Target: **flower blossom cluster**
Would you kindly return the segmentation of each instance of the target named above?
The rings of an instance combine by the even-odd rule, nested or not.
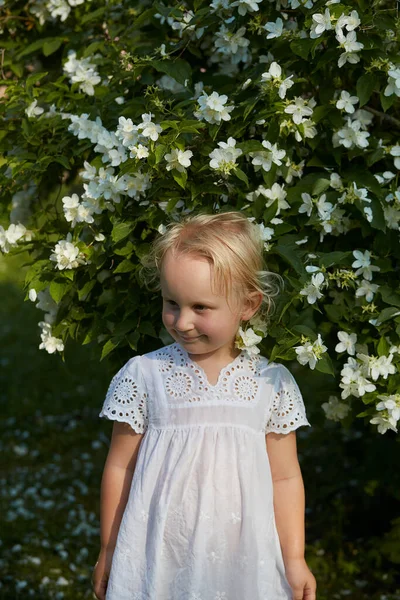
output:
[[[229,137],[227,142],[219,142],[218,145],[220,147],[212,151],[209,155],[211,159],[209,164],[211,168],[225,175],[229,175],[232,169],[234,169],[237,164],[236,159],[243,154],[242,150],[236,147],[236,141],[233,137]]]
[[[222,121],[228,121],[232,118],[229,113],[234,109],[234,105],[226,105],[228,99],[227,95],[220,95],[215,91],[208,95],[204,90],[202,94],[198,99],[199,108],[194,112],[194,116],[200,120],[204,120],[212,124],[218,124]]]
[[[60,270],[77,268],[80,265],[87,264],[87,263],[83,254],[76,245],[72,243],[72,234],[68,232],[66,240],[60,240],[56,245],[53,252],[50,256],[50,260],[56,262],[55,267]]]
[[[346,63],[355,64],[360,61],[359,51],[363,49],[364,45],[357,41],[356,29],[361,23],[359,16],[356,10],[352,10],[350,15],[341,14],[334,25],[336,39],[339,43],[339,47],[344,50],[338,60],[338,64],[339,68],[343,67]],[[310,32],[310,38],[315,39],[319,37],[326,31],[333,30],[333,24],[334,18],[330,13],[329,8],[326,8],[324,14],[318,13],[312,15],[313,22]]]
[[[9,253],[10,249],[17,247],[19,241],[30,241],[33,236],[33,232],[27,230],[25,226],[20,223],[17,224],[11,223],[6,231],[1,225],[0,228],[0,249],[4,254]]]
[[[79,83],[79,90],[88,95],[93,96],[94,94],[94,86],[101,82],[101,78],[98,73],[94,64],[90,60],[89,58],[76,59],[76,53],[73,49],[68,52],[68,59],[63,67],[64,72],[68,75],[71,84]]]
[[[33,2],[29,4],[29,11],[37,17],[41,25],[50,20],[54,21],[58,18],[63,22],[70,16],[71,9],[79,5],[83,4],[85,0],[47,0],[39,2]]]

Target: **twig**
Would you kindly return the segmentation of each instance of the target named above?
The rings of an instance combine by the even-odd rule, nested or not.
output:
[[[385,120],[398,128],[400,128],[400,120],[399,120],[392,116],[377,110],[371,107],[367,106],[363,106],[362,108],[370,112],[383,120]]]
[[[2,79],[6,79],[3,69],[4,64],[5,50],[3,47],[1,50],[0,48],[0,72]]]

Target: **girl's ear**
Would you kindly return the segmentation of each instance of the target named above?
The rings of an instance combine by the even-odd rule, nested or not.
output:
[[[262,303],[263,297],[262,293],[256,291],[249,294],[245,300],[244,304],[244,308],[242,311],[242,320],[246,321],[251,319],[252,317],[257,311]]]

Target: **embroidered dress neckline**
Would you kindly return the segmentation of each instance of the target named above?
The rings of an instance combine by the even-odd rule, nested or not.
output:
[[[245,351],[243,348],[238,356],[220,370],[216,384],[214,385],[210,383],[206,374],[202,366],[192,359],[186,349],[181,346],[178,342],[175,342],[175,346],[184,354],[186,360],[194,366],[201,372],[202,376],[207,384],[211,389],[217,389],[221,382],[223,376],[230,368],[234,367],[239,360],[244,357]]]

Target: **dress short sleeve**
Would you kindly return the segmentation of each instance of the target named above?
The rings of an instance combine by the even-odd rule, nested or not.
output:
[[[311,426],[307,419],[302,395],[295,379],[289,370],[283,364],[276,364],[274,377],[275,379],[273,396],[270,415],[265,427],[265,433],[288,433],[303,425]]]
[[[108,389],[102,409],[99,416],[118,421],[129,423],[136,433],[144,433],[148,426],[148,396],[143,378],[141,367],[140,356],[136,356],[129,360],[117,373],[113,378]]]

